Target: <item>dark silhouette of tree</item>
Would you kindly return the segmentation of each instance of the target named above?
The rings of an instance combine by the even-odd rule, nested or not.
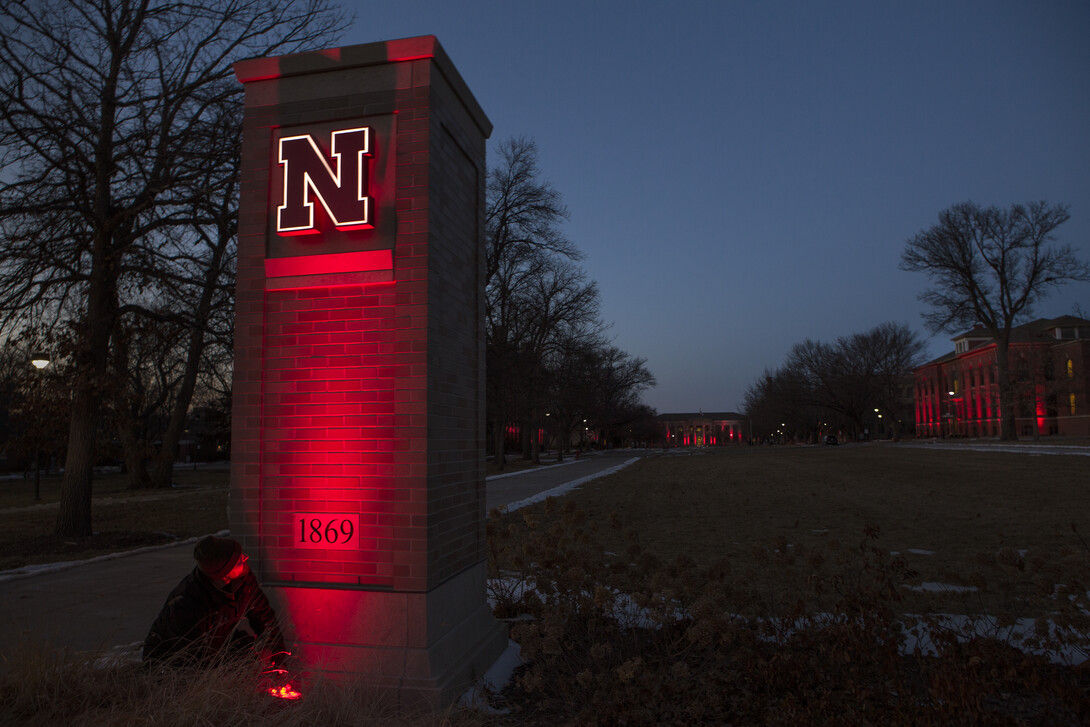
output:
[[[622,425],[634,419],[639,393],[655,383],[641,359],[635,359],[604,341],[599,315],[599,288],[576,263],[583,258],[579,249],[562,234],[561,226],[568,216],[559,193],[539,176],[536,144],[527,138],[513,138],[499,144],[497,164],[489,171],[486,208],[486,263],[487,399],[497,466],[502,469],[505,463],[505,437],[508,424],[519,423],[525,457],[536,462],[539,454],[538,432],[543,430],[557,438],[562,454],[575,428],[592,415],[599,430]]]
[[[838,339],[837,346],[846,357],[856,361],[863,385],[871,398],[866,404],[865,416],[872,419],[873,409],[877,409],[888,422],[893,439],[900,439],[902,420],[914,418],[914,401],[904,393],[912,388],[906,385],[913,370],[923,363],[926,344],[908,325],[887,322],[865,332],[853,334],[846,339]]]
[[[932,285],[918,297],[931,308],[923,317],[931,332],[959,333],[979,325],[996,341],[997,383],[1000,398],[1001,440],[1015,440],[1015,397],[1010,369],[1009,350],[1011,329],[1021,320],[1031,314],[1033,306],[1053,288],[1074,281],[1090,281],[1090,266],[1077,258],[1070,245],[1053,244],[1055,230],[1069,219],[1068,207],[1040,202],[1012,205],[1008,208],[982,207],[969,201],[940,212],[938,222],[908,240],[899,265],[905,271],[926,273]]]
[[[557,190],[540,179],[535,142],[524,137],[503,141],[498,148],[499,162],[489,170],[486,205],[486,342],[488,419],[492,422],[497,465],[502,469],[505,463],[504,444],[506,425],[533,411],[535,388],[541,386],[543,357],[548,344],[560,334],[560,326],[571,326],[597,316],[597,289],[572,262],[582,258],[578,250],[559,230],[568,213]]]
[[[124,390],[129,394],[142,389],[138,378],[151,374],[158,384],[157,406],[144,406],[141,425],[145,436],[135,440],[122,436],[122,441],[131,443],[126,452],[132,486],[170,487],[173,469],[200,374],[210,374],[206,353],[211,345],[230,350],[232,339],[237,220],[237,192],[241,145],[241,108],[232,102],[215,114],[208,114],[207,141],[210,162],[196,182],[198,190],[188,217],[183,216],[179,224],[151,236],[159,259],[149,267],[155,274],[149,285],[155,295],[142,297],[151,304],[130,303],[121,310],[134,320],[136,328],[163,350],[160,354],[139,359],[118,370],[127,371],[136,387]],[[151,470],[145,470],[138,458],[143,451],[150,460]],[[122,401],[121,405],[132,413],[134,403]],[[140,396],[135,400],[152,403]]]
[[[747,390],[744,397],[745,413],[751,424],[753,436],[761,441],[797,437],[805,439],[816,435],[822,414],[810,404],[813,396],[809,383],[796,371],[788,367],[781,367],[774,370],[767,369]]]
[[[70,325],[74,333],[72,403],[64,481],[55,532],[62,536],[91,534],[91,483],[95,433],[111,379],[110,360],[113,339],[130,301],[143,301],[159,273],[160,251],[153,245],[166,230],[192,222],[194,209],[209,191],[222,191],[223,177],[208,183],[208,168],[220,169],[222,160],[210,158],[209,133],[231,103],[240,103],[241,89],[232,76],[231,62],[245,57],[302,50],[327,45],[344,21],[326,0],[192,0],[186,3],[169,0],[7,0],[0,8],[0,172],[0,218],[3,259],[0,263],[0,308],[9,326],[29,317]]]
[[[808,339],[792,347],[783,366],[775,371],[767,371],[747,390],[745,405],[757,431],[766,436],[785,426],[797,438],[812,438],[831,421],[838,427],[846,423],[855,433],[863,432],[870,423],[876,423],[878,414],[888,421],[894,438],[900,437],[900,421],[912,413],[912,405],[903,395],[907,378],[922,361],[924,341],[905,324],[883,323],[868,331],[841,337],[831,344]]]
[[[594,351],[592,374],[593,389],[592,416],[600,435],[599,441],[609,444],[619,438],[618,433],[646,415],[640,404],[640,394],[656,384],[655,376],[646,368],[646,359],[632,356],[615,346],[603,345]]]

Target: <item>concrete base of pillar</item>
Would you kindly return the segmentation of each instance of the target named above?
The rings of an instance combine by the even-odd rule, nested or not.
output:
[[[507,627],[494,618],[485,599],[485,566],[483,562],[426,593],[391,592],[269,584],[265,589],[273,603],[295,657],[305,667],[337,681],[356,681],[382,692],[396,691],[402,704],[441,707],[453,701],[490,668],[508,644]]]

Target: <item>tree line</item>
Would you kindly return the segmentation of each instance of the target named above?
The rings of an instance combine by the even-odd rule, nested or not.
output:
[[[11,0],[0,7],[0,225],[4,257],[0,261],[0,320],[9,339],[48,348],[67,389],[68,424],[57,535],[90,535],[91,480],[103,424],[108,424],[123,448],[133,486],[168,485],[175,452],[195,397],[213,397],[222,385],[230,352],[242,89],[232,75],[233,60],[323,47],[347,25],[343,14],[326,0],[254,0],[174,2],[170,0]]]
[[[914,421],[911,381],[911,371],[923,362],[926,342],[906,324],[884,323],[868,331],[842,336],[831,343],[809,340],[794,344],[780,368],[765,371],[745,392],[745,409],[752,422],[754,436],[762,440],[815,441],[826,434],[845,433],[854,438],[882,430],[894,439],[901,435],[905,425]]]
[[[518,137],[500,142],[488,177],[486,205],[486,315],[487,415],[491,437],[489,448],[501,470],[505,465],[508,434],[514,428],[519,433],[522,456],[536,461],[543,440],[554,443],[561,456],[590,429],[600,442],[612,442],[630,427],[647,425],[654,413],[640,402],[640,394],[656,382],[643,359],[630,355],[611,343],[599,314],[599,289],[578,264],[584,255],[563,233],[562,226],[568,215],[559,192],[539,174],[537,145],[530,139]]]

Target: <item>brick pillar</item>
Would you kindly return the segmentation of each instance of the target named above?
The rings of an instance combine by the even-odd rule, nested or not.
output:
[[[238,62],[235,75],[246,85],[237,285],[230,522],[272,598],[297,657],[329,674],[360,678],[410,697],[446,700],[487,669],[507,644],[505,631],[493,618],[485,600],[483,246],[485,146],[492,125],[433,36]]]

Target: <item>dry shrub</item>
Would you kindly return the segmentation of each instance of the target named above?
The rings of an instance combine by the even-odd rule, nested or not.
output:
[[[511,724],[881,724],[885,725],[970,724],[1074,724],[1090,719],[1086,673],[1051,663],[1045,654],[1029,655],[980,632],[975,619],[964,619],[966,631],[958,634],[938,621],[918,626],[911,620],[906,585],[915,575],[879,544],[879,529],[869,526],[856,544],[831,543],[810,553],[779,538],[758,549],[744,567],[724,560],[702,569],[686,556],[664,563],[640,546],[638,533],[627,533],[627,553],[607,552],[600,528],[613,527],[590,519],[571,503],[549,500],[544,506],[489,518],[490,567],[497,615],[512,619],[512,633],[528,663],[506,695],[513,712]],[[990,566],[1006,570],[1012,592],[1048,581],[1069,584],[1058,593],[1056,623],[1085,625],[1086,614],[1086,557],[1054,558],[1030,567],[1004,552]],[[929,650],[904,648],[910,629],[934,629]],[[1064,639],[1086,645],[1086,628],[1064,630],[1058,641],[1036,644],[1046,652],[1060,648]]]
[[[335,683],[318,676],[305,681],[302,700],[286,701],[267,695],[268,679],[253,662],[230,662],[199,669],[171,668],[149,669],[137,663],[106,663],[100,658],[38,646],[20,647],[0,670],[0,724],[78,727],[144,727],[186,725],[221,727],[260,725],[274,727],[341,727],[403,725],[444,725],[474,723],[477,715],[452,708],[440,714],[401,710],[395,699],[374,692],[363,685]]]

